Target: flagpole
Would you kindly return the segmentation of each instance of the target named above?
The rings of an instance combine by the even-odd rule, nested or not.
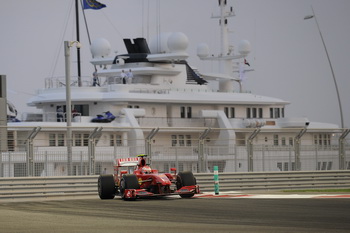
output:
[[[81,6],[83,10],[82,11],[84,20],[85,26],[86,29],[89,42],[90,47],[91,45],[91,39],[89,30],[86,17],[84,9],[84,7],[82,4]],[[94,65],[94,70],[97,71],[96,65]]]
[[[75,4],[76,20],[76,41],[80,41],[79,23],[79,5],[78,0],[75,0]],[[80,48],[77,47],[77,68],[78,82],[78,86],[80,87],[82,86],[81,77],[81,63],[80,52]]]

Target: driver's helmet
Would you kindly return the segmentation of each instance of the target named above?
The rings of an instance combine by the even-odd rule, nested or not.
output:
[[[151,172],[151,168],[149,166],[145,166],[142,168],[142,172],[145,174],[150,174]]]

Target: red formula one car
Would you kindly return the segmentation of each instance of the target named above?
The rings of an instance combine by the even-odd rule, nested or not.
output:
[[[138,157],[134,158],[117,159],[114,168],[114,175],[100,175],[98,179],[98,192],[100,199],[113,199],[119,193],[124,200],[134,200],[137,198],[155,196],[180,195],[183,198],[188,198],[192,197],[199,192],[199,187],[196,183],[196,180],[192,172],[180,172],[176,175],[176,169],[172,168],[171,170],[174,174],[166,173],[158,173],[158,171],[149,167],[146,163],[145,155],[139,155]]]

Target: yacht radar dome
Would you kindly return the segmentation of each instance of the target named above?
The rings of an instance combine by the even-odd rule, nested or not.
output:
[[[90,49],[92,54],[94,58],[99,58],[108,57],[111,51],[111,46],[108,40],[107,40],[103,38],[97,38],[99,39],[95,39],[91,44]]]
[[[164,32],[152,38],[150,42],[150,50],[152,54],[167,53],[177,52],[184,51],[187,49],[189,43],[187,37],[184,33],[180,32]]]
[[[167,41],[168,49],[169,47],[170,52],[175,52],[184,51],[187,49],[189,42],[188,43],[188,38],[184,33],[180,32],[173,32],[169,37]]]
[[[209,56],[209,46],[205,43],[200,43],[202,44],[198,44],[197,47],[197,56],[200,58],[204,58]]]
[[[245,55],[245,56],[249,54],[251,50],[251,46],[250,42],[246,40],[242,40],[241,42],[240,40],[238,47],[238,51],[241,55]]]

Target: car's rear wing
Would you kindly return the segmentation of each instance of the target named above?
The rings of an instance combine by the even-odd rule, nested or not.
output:
[[[136,157],[134,158],[126,158],[116,159],[115,161],[115,165],[119,167],[135,166],[138,165],[139,161],[141,158]]]

